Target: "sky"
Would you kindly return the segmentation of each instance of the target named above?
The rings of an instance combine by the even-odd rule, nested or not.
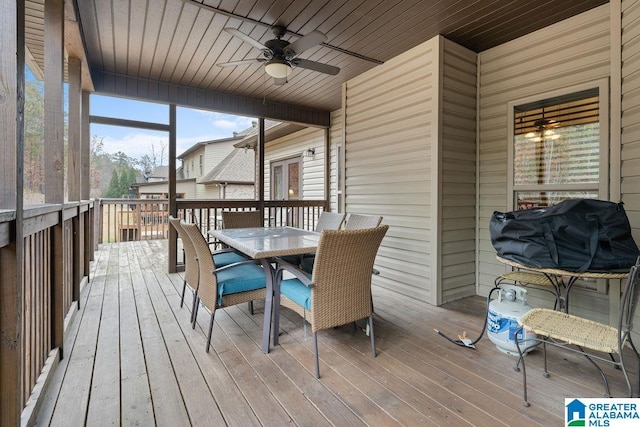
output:
[[[177,154],[179,155],[196,143],[201,141],[232,137],[234,131],[241,131],[251,126],[251,122],[257,119],[248,117],[238,116],[209,111],[177,107]],[[151,155],[154,149],[158,156],[163,146],[168,147],[168,133],[132,128],[95,124],[91,124],[90,133],[92,137],[96,136],[103,139],[103,150],[108,153],[114,153],[121,151],[131,157],[139,158],[146,154]],[[169,106],[167,105],[92,94],[90,98],[90,114],[118,118],[157,123],[168,124],[169,120]],[[164,164],[167,165],[167,149],[164,151]]]

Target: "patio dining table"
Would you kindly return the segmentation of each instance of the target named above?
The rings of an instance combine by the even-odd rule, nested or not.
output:
[[[262,353],[269,353],[269,342],[271,331],[271,316],[273,312],[273,344],[278,345],[279,323],[280,295],[275,278],[275,270],[273,266],[274,258],[289,255],[299,255],[316,252],[320,233],[291,227],[260,227],[256,228],[243,228],[210,230],[209,235],[214,238],[256,260],[260,260],[266,275],[266,292],[264,314],[262,342]]]
[[[548,268],[538,268],[524,265],[514,261],[506,259],[496,255],[497,260],[503,263],[521,270],[526,270],[542,274],[547,278],[554,288],[560,311],[568,312],[568,299],[570,290],[578,279],[626,279],[628,275],[628,271],[612,271],[608,272],[598,271],[591,271],[579,272]]]

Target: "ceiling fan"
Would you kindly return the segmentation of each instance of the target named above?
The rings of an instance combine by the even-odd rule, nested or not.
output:
[[[264,63],[266,73],[273,77],[276,85],[285,84],[294,66],[331,75],[338,75],[340,68],[326,64],[297,57],[308,49],[327,41],[327,36],[319,31],[315,30],[293,42],[282,40],[287,28],[283,26],[276,25],[271,28],[275,38],[267,41],[263,44],[234,28],[225,27],[223,30],[241,39],[263,52],[260,57],[250,59],[216,64],[221,67],[228,67],[249,64],[257,62]]]

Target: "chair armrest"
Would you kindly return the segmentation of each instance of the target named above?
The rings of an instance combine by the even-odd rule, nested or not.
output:
[[[216,275],[217,273],[236,267],[243,265],[250,264],[260,264],[260,260],[252,259],[247,259],[247,260],[219,267],[212,271],[212,274]]]
[[[212,251],[212,255],[214,255],[224,253],[235,252],[239,252],[233,248],[229,247],[227,248],[218,249],[214,251]]]
[[[286,271],[294,275],[296,279],[297,279],[307,287],[312,287],[313,283],[312,279],[308,275],[308,274],[294,265],[282,260],[278,259],[278,268],[276,271],[276,280],[281,280],[283,272]]]

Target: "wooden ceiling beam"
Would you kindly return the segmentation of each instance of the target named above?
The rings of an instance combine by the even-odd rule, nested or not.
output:
[[[209,110],[244,116],[259,117],[280,121],[299,123],[309,126],[326,128],[330,126],[330,112],[255,98],[248,97],[227,93],[152,80],[98,71],[94,71],[93,78],[96,93],[169,104],[176,104],[182,106]]]

